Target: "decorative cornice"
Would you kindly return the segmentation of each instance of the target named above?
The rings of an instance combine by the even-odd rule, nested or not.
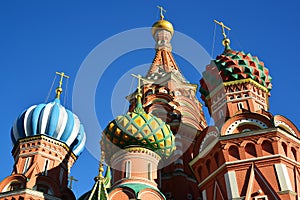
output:
[[[269,93],[268,89],[250,78],[246,78],[248,79],[235,80],[235,81],[224,82],[218,86],[212,91],[209,94],[206,98],[206,100],[208,100],[216,93],[222,88],[228,86],[236,85],[240,84],[249,83],[256,86],[257,87],[267,93]]]
[[[62,147],[67,151],[74,160],[77,160],[77,157],[70,149],[65,143],[50,137],[45,135],[35,135],[37,136],[32,136],[24,138],[18,140],[16,144],[15,144],[13,149],[12,152],[14,152],[16,151],[18,146],[19,146],[23,143],[30,142],[36,140],[42,140],[50,142],[54,144]]]

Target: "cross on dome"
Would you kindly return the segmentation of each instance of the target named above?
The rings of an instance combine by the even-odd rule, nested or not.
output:
[[[225,47],[229,47],[230,41],[227,37],[226,32],[225,34],[225,29],[227,29],[229,31],[232,29],[227,26],[223,24],[225,23],[221,22],[220,22],[216,20],[214,20],[214,22],[222,27],[222,34],[224,38],[222,42]]]
[[[64,74],[66,73],[62,72],[56,72],[56,74],[60,76],[59,86],[56,88],[56,98],[59,99],[60,99],[60,94],[61,96],[62,90],[63,78],[68,78],[70,77]]]
[[[161,6],[158,6],[156,7],[160,9],[160,17],[162,21],[164,18],[164,17],[163,13],[167,11]]]

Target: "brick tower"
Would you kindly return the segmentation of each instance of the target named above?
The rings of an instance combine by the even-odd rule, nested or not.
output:
[[[60,84],[56,91],[56,97],[54,101],[46,104],[41,104],[32,106],[26,110],[19,116],[14,125],[11,132],[11,136],[14,146],[12,152],[15,163],[13,167],[12,174],[4,179],[0,184],[0,199],[11,200],[38,199],[48,199],[59,200],[76,199],[73,193],[68,187],[68,177],[70,169],[84,148],[85,140],[85,132],[77,116],[62,106],[60,102],[60,96],[62,92],[62,78],[65,77],[64,73],[59,73],[61,76]]]
[[[158,164],[161,159],[167,159],[173,152],[175,145],[175,139],[169,126],[159,118],[145,112],[142,106],[141,100],[142,96],[141,91],[139,86],[134,110],[129,112],[125,115],[119,116],[114,120],[109,123],[103,133],[101,144],[102,151],[105,152],[106,161],[112,170],[112,186],[110,187],[107,199],[116,200],[140,199],[165,200],[163,193],[158,189],[156,181]]]
[[[293,123],[283,116],[273,114],[269,112],[269,98],[272,85],[268,70],[258,58],[249,54],[233,50],[229,46],[230,42],[225,33],[224,28],[228,28],[222,23],[216,21],[223,29],[225,51],[207,66],[202,78],[200,91],[211,115],[215,119],[216,126],[209,126],[202,132],[197,140],[194,153],[196,157],[189,163],[198,182],[198,186],[204,200],[235,199],[258,200],[271,200],[282,199],[286,200],[299,199],[300,191],[300,165],[299,160],[300,133]]]
[[[147,113],[152,114],[160,118],[169,125],[176,138],[176,149],[171,157],[165,161],[160,161],[160,167],[159,176],[157,181],[163,193],[165,194],[167,199],[197,199],[200,195],[197,187],[197,183],[188,164],[191,159],[195,143],[195,138],[201,131],[207,127],[206,121],[202,109],[202,105],[198,100],[196,96],[197,88],[197,84],[192,84],[188,82],[181,72],[173,56],[172,51],[171,39],[174,33],[173,25],[169,21],[165,20],[161,11],[161,19],[154,23],[152,27],[152,35],[156,43],[155,49],[156,53],[151,66],[146,76],[142,78],[143,83],[142,88],[143,95],[142,103],[144,108]],[[135,103],[134,96],[137,94],[135,93],[127,97],[130,103],[130,110],[133,110]],[[184,184],[174,184],[179,182]]]

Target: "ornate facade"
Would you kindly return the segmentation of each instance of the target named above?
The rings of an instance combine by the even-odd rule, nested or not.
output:
[[[185,78],[173,56],[171,42],[174,32],[172,24],[166,20],[161,11],[161,19],[152,25],[152,35],[156,43],[155,48],[156,52],[148,73],[144,77],[138,76],[139,88],[127,98],[130,103],[128,112],[109,122],[102,134],[101,147],[103,155],[98,174],[92,189],[80,197],[81,200],[97,199],[126,200],[132,199],[153,200],[224,200],[228,199],[243,200],[296,200],[300,198],[300,133],[296,126],[284,116],[269,113],[269,99],[272,86],[269,71],[257,57],[231,49],[230,42],[225,33],[226,26],[220,22],[214,21],[223,27],[224,51],[207,65],[200,82],[201,97],[215,122],[215,126],[208,126],[200,103],[196,96],[198,84],[192,84]],[[85,140],[84,130],[76,115],[67,110],[60,104],[59,97],[62,91],[60,83],[54,102],[31,107],[21,114],[12,129],[12,140],[14,144],[13,154],[15,161],[12,174],[0,183],[0,199],[75,199],[74,195],[68,187],[68,172],[82,150]],[[108,166],[104,170],[104,163]]]

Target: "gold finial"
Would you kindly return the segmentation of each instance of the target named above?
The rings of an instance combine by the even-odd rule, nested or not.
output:
[[[227,37],[226,32],[225,34],[225,29],[227,29],[229,31],[232,29],[227,26],[225,26],[223,22],[220,22],[216,20],[214,20],[214,22],[222,27],[222,31],[223,37],[224,37],[223,42],[222,42],[225,47],[229,46],[230,42],[230,41]]]
[[[166,11],[162,6],[158,6],[156,7],[160,9],[160,17],[162,21],[164,18],[163,12],[167,12]]]
[[[62,84],[63,78],[68,78],[70,77],[64,74],[66,73],[62,72],[56,72],[56,74],[60,76],[59,86],[56,88],[56,98],[58,98],[59,99],[62,92]]]

